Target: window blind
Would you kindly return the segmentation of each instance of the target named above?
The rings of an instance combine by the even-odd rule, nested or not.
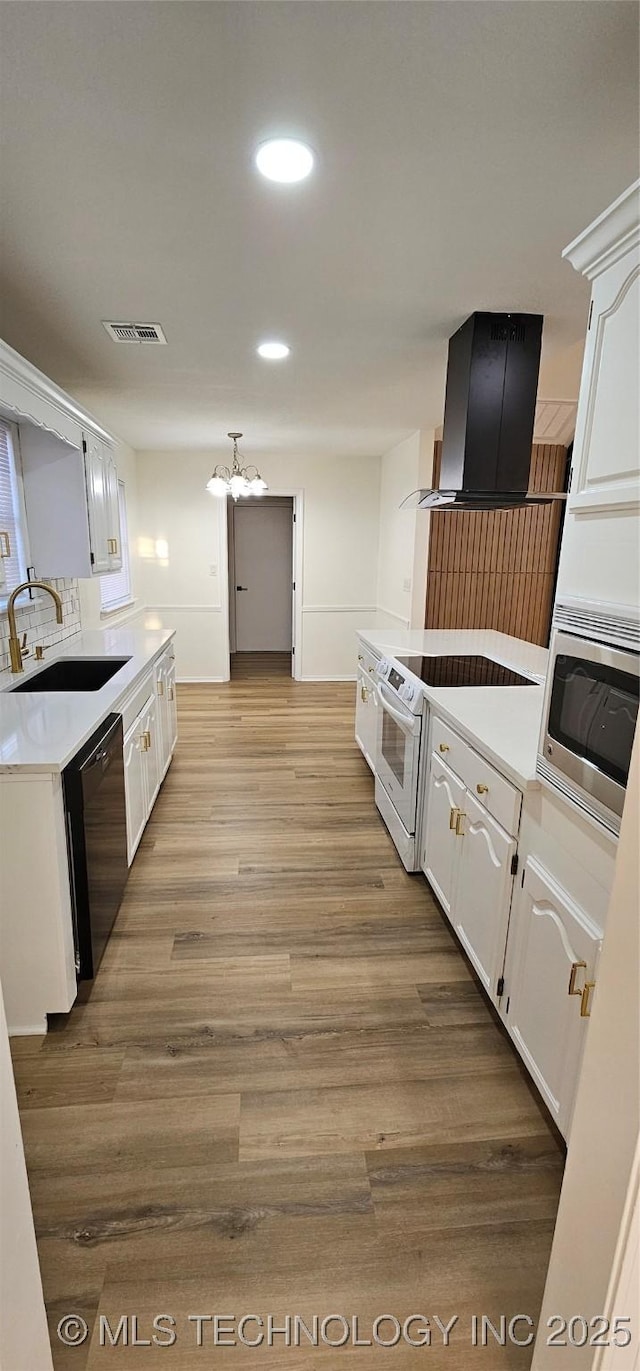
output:
[[[108,612],[128,603],[131,599],[130,566],[127,515],[126,510],[125,487],[124,482],[118,481],[118,502],[120,546],[122,554],[122,566],[120,571],[106,574],[100,578],[101,607],[103,611]]]
[[[19,483],[14,432],[11,425],[0,419],[0,596],[6,596],[20,583],[26,579],[26,566],[27,562],[22,510],[22,501]]]

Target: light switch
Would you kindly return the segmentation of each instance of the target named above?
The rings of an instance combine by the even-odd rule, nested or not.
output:
[[[209,573],[211,577],[215,578],[218,574],[218,568],[216,564],[211,564],[209,568]]]

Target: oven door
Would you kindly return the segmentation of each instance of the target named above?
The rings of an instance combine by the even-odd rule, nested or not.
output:
[[[617,816],[622,814],[634,735],[638,713],[639,689],[639,659],[638,654],[557,632],[554,640],[543,747],[547,761]]]
[[[376,775],[387,793],[406,831],[412,835],[415,831],[417,804],[418,772],[422,715],[412,715],[396,698],[391,696],[384,683],[377,681],[376,688],[378,707],[376,757]]]

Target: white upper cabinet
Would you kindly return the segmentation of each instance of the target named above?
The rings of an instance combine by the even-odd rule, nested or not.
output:
[[[637,183],[565,250],[564,256],[593,283],[575,437],[572,487],[569,504],[574,511],[610,510],[640,503],[640,478],[638,379],[640,372],[640,204]]]
[[[18,426],[30,557],[38,576],[46,578],[89,577],[122,569],[116,460],[108,437],[95,421],[49,379],[4,343],[0,343],[0,411],[9,415]]]
[[[572,477],[559,566],[558,597],[570,596],[630,606],[637,601],[637,570],[640,553],[640,446],[638,392],[640,368],[640,182],[636,183],[565,250],[564,257],[593,283],[574,442]]]
[[[118,570],[122,567],[117,490],[117,471],[113,451],[99,435],[86,433],[79,448],[74,448],[46,430],[22,422],[19,426],[25,500],[31,559],[38,576],[47,578],[68,577],[86,578]]]

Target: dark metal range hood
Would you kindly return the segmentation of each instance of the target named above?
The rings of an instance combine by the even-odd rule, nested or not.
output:
[[[474,312],[449,340],[440,485],[437,489],[415,491],[400,506],[447,510],[484,510],[509,509],[567,498],[564,492],[529,493],[528,488],[543,325],[542,315]]]

